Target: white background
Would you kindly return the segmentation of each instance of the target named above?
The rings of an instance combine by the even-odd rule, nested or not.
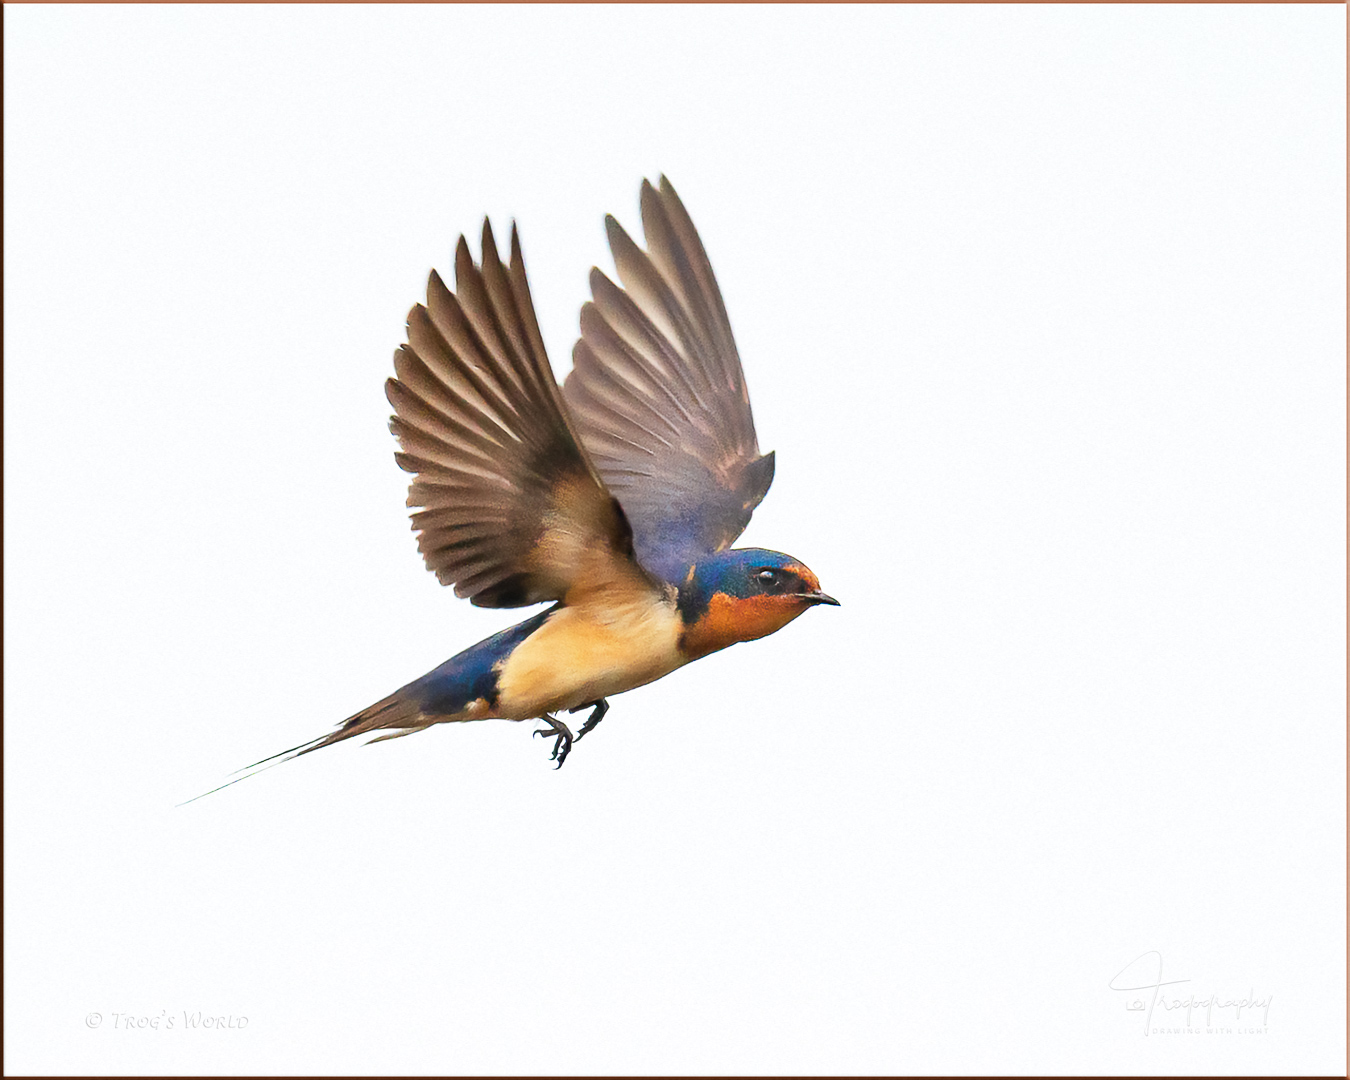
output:
[[[926,9],[8,8],[5,12],[6,1062],[9,1072],[1344,1072],[1344,8],[1338,7],[955,8]],[[743,541],[793,552],[844,602],[625,697],[559,773],[526,724],[447,727],[369,750],[348,743],[177,809],[237,766],[310,738],[514,618],[458,602],[422,568],[407,521],[381,385],[430,266],[448,269],[457,234],[517,218],[554,366],[566,371],[590,265],[610,266],[600,221],[609,210],[636,231],[638,181],[665,171],[691,208],[724,286],[766,449],[778,450],[778,479]],[[1188,994],[1270,998],[1269,1014],[1221,1012],[1218,1034],[1153,1034],[1108,982],[1148,949]],[[183,1012],[248,1019],[244,1030],[184,1030]],[[1185,1027],[1183,1014],[1157,1006],[1154,1027]],[[125,1030],[127,1016],[176,1026]]]

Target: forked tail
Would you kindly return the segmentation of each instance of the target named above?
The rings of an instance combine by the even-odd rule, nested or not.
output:
[[[241,770],[239,776],[187,802],[218,791],[262,771],[339,742],[374,731],[387,731],[370,742],[402,737],[440,722],[478,720],[490,718],[497,699],[498,672],[504,659],[559,608],[555,606],[475,644],[399,690],[342,722],[335,731],[263,759]]]
[[[376,742],[399,737],[419,731],[444,718],[427,716],[416,701],[405,695],[406,687],[343,721],[334,731],[265,758],[237,771],[236,778],[176,805],[182,806],[256,775],[261,772],[323,748],[369,732],[384,729],[395,729],[369,741]]]

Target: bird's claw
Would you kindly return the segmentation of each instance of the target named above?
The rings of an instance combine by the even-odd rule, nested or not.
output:
[[[550,760],[557,760],[556,768],[561,768],[571,748],[574,738],[567,726],[551,714],[547,714],[541,719],[550,724],[550,728],[536,730],[533,735],[557,736]]]
[[[603,698],[596,701],[584,704],[570,710],[571,714],[593,706],[592,712],[575,736],[577,741],[599,724],[609,709],[609,703]]]

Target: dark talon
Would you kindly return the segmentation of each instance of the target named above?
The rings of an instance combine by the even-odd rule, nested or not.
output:
[[[574,713],[586,708],[593,707],[591,715],[584,723],[575,736],[577,741],[599,724],[606,714],[610,706],[606,699],[602,699],[584,704],[570,710],[569,713]]]
[[[550,713],[540,718],[551,725],[549,729],[539,729],[534,732],[533,736],[546,735],[556,735],[555,745],[550,760],[557,760],[556,768],[561,768],[571,748],[574,737],[566,725]]]

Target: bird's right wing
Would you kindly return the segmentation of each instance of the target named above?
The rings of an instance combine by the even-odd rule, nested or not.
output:
[[[563,387],[584,442],[606,484],[622,504],[633,527],[637,558],[672,581],[703,554],[727,548],[740,535],[773,480],[773,454],[760,456],[743,372],[717,281],[693,223],[669,181],[662,177],[659,190],[644,180],[640,202],[647,252],[640,249],[612,216],[605,222],[622,289],[597,269],[591,272],[592,301],[584,304],[573,369]]]
[[[456,296],[432,272],[425,306],[415,305],[408,317],[408,343],[395,354],[396,377],[387,381],[387,395],[396,412],[390,427],[401,443],[398,464],[414,475],[407,505],[423,508],[411,517],[427,567],[479,607],[513,607],[564,598],[577,589],[657,589],[655,583],[634,560],[631,530],[621,507],[606,488],[583,448],[550,368],[534,312],[517,234],[513,227],[509,267],[501,263],[489,225],[484,222],[482,268],[475,266],[462,236],[456,252]]]

